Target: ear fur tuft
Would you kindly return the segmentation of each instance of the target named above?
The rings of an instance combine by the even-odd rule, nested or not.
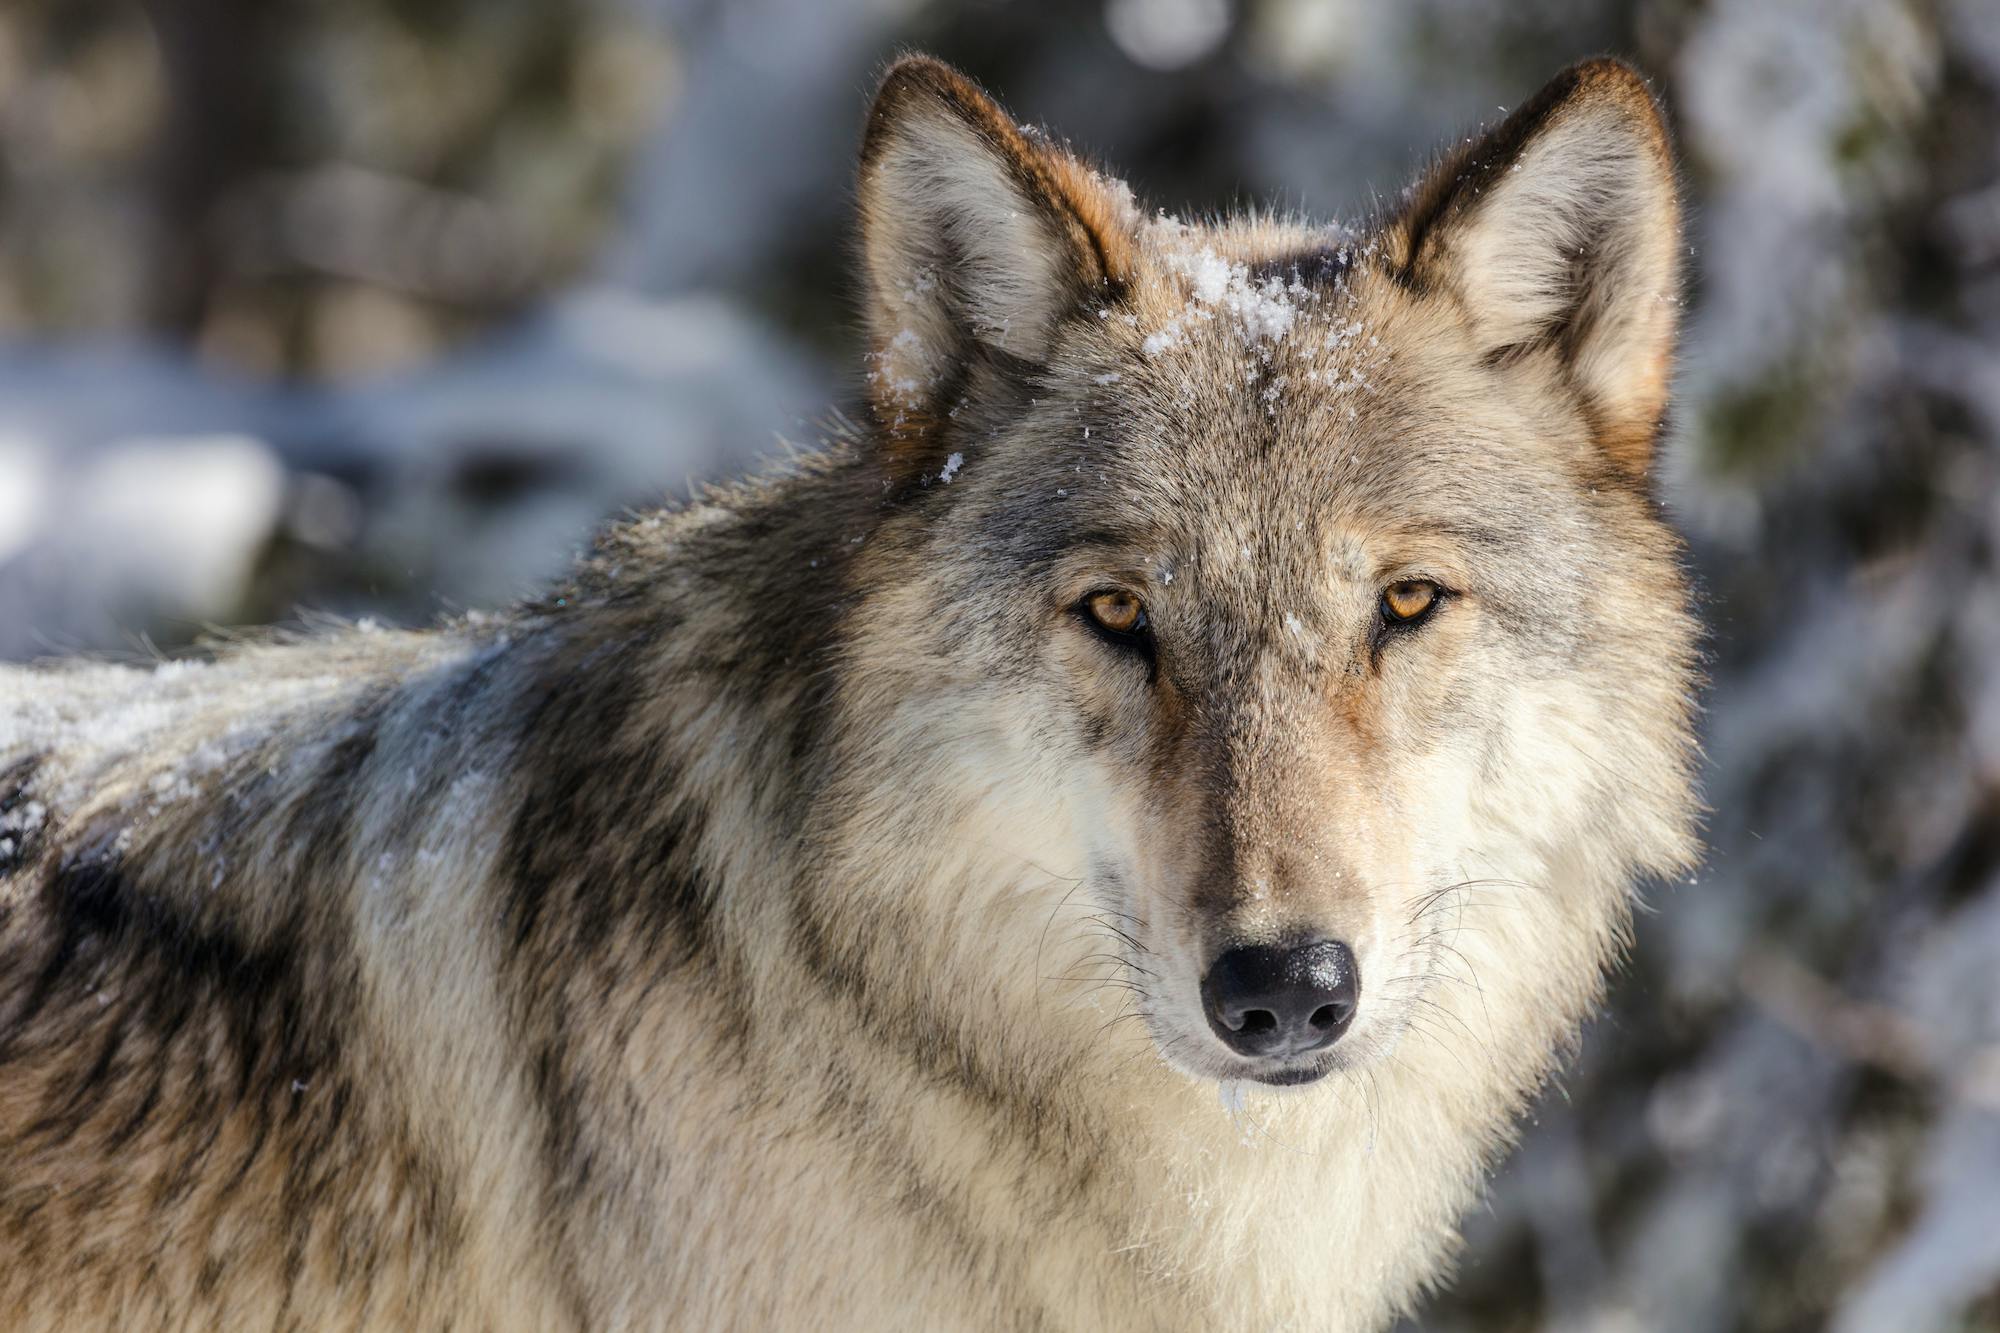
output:
[[[1459,302],[1482,353],[1492,362],[1546,348],[1561,358],[1612,461],[1635,476],[1645,473],[1666,404],[1680,307],[1680,209],[1671,146],[1662,116],[1642,77],[1619,61],[1598,58],[1565,70],[1488,135],[1451,153],[1419,186],[1386,236],[1402,277],[1414,290],[1443,292]]]
[[[1128,190],[1019,128],[1002,108],[956,70],[926,56],[899,60],[886,74],[871,108],[861,154],[859,198],[873,364],[871,397],[878,421],[895,438],[915,438],[945,409],[956,377],[983,351],[1034,363],[1046,357],[1055,324],[1089,300],[1114,301],[1132,271],[1136,218]]]

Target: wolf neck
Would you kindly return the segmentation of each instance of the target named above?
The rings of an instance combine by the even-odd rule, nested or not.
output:
[[[909,1158],[901,1168],[933,1201],[965,1219],[991,1219],[993,1244],[1042,1248],[1056,1268],[1050,1291],[1091,1291],[1108,1263],[1132,1277],[1134,1289],[1224,1327],[1325,1326],[1326,1310],[1340,1309],[1366,1328],[1437,1273],[1455,1243],[1454,1227],[1548,1062],[1588,1001],[1584,992],[1557,997],[1512,990],[1499,968],[1484,988],[1439,987],[1432,1033],[1413,1031],[1376,1064],[1292,1093],[1195,1083],[1161,1065],[1140,1029],[1093,1010],[1074,992],[1031,996],[962,982],[956,995],[872,973],[835,984],[855,1023],[845,1060],[854,1068],[899,1067],[891,1106]],[[1024,878],[1011,884],[953,885],[989,931],[987,955],[1005,962],[1004,941],[1023,929],[1032,940],[1048,917],[1046,888]],[[903,937],[908,969],[931,976],[967,976],[968,961],[927,930]],[[1016,1234],[1024,1198],[1046,1211]],[[1520,1044],[1502,1049],[1488,1035],[1507,1032]]]
[[[1350,1313],[1357,1328],[1378,1326],[1387,1302],[1409,1299],[1449,1256],[1456,1222],[1557,1048],[1591,1001],[1594,978],[1560,994],[1519,982],[1501,954],[1524,946],[1512,936],[1561,929],[1601,960],[1615,934],[1616,907],[1583,924],[1559,920],[1582,902],[1619,903],[1618,893],[1575,880],[1559,902],[1473,905],[1457,947],[1468,976],[1434,988],[1422,1023],[1371,1065],[1293,1093],[1195,1083],[1162,1065],[1140,1024],[1120,1020],[1122,990],[1094,991],[1078,960],[1101,947],[1066,931],[1089,911],[1070,891],[1079,872],[1058,830],[988,816],[969,828],[940,781],[930,784],[928,806],[917,794],[876,816],[872,838],[855,837],[802,906],[802,949],[842,1022],[847,1068],[896,1071],[888,1113],[899,1128],[902,1176],[921,1182],[926,1199],[964,1219],[987,1219],[996,1253],[1013,1244],[1046,1256],[1051,1296],[1101,1287],[1107,1263],[1132,1279],[1133,1300],[1171,1300],[1155,1327],[1200,1313],[1217,1327],[1324,1326],[1327,1309]],[[1044,1216],[1017,1233],[1023,1197],[1046,1202]],[[903,811],[930,828],[898,827]]]

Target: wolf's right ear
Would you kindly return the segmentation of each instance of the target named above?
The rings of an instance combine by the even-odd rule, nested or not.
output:
[[[859,199],[872,351],[871,399],[878,420],[893,444],[916,444],[947,404],[963,371],[982,353],[995,352],[1032,363],[1045,359],[1056,323],[1088,302],[1112,300],[1130,275],[1136,221],[1128,190],[1100,177],[1068,153],[1032,138],[967,78],[937,60],[913,55],[889,69],[871,107],[861,154]]]
[[[1598,58],[1561,73],[1491,133],[1452,152],[1418,187],[1386,237],[1406,283],[1455,298],[1481,354],[1493,362],[1544,351],[1557,357],[1595,423],[1600,445],[1612,461],[1636,477],[1647,467],[1666,402],[1680,307],[1680,214],[1675,172],[1665,124],[1643,78],[1619,61]]]

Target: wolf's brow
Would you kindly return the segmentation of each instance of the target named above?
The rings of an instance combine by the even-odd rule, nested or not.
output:
[[[1433,533],[1450,537],[1467,545],[1484,548],[1502,547],[1519,540],[1520,533],[1485,524],[1458,519],[1426,523],[1413,530],[1419,533]]]
[[[1090,549],[1102,549],[1128,552],[1158,545],[1157,539],[1133,530],[1098,527],[1071,535],[1063,544],[1068,550]]]

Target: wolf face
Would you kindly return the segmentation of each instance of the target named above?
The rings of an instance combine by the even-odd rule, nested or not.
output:
[[[1664,410],[1679,300],[1676,189],[1663,125],[1638,76],[1612,61],[1577,66],[1483,139],[1442,161],[1393,215],[1354,231],[1265,218],[1197,224],[1140,212],[1127,189],[1025,131],[950,69],[914,59],[891,71],[871,117],[860,187],[884,494],[900,513],[869,537],[885,588],[856,614],[852,651],[902,723],[874,763],[910,783],[912,801],[987,847],[1008,847],[1101,925],[1080,972],[1124,987],[1163,1059],[1194,1077],[1296,1085],[1391,1054],[1407,1031],[1440,1026],[1439,986],[1480,987],[1478,959],[1501,949],[1530,1006],[1576,1013],[1623,929],[1631,875],[1672,870],[1692,856],[1690,639],[1676,542],[1647,501],[1646,472]],[[965,935],[968,901],[932,902],[941,936]]]

